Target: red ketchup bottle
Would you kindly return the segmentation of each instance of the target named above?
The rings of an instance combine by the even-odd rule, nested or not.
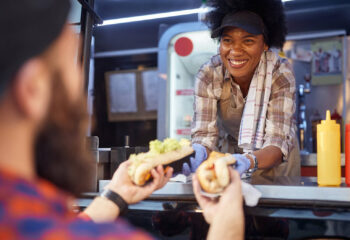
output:
[[[350,123],[348,124],[346,124],[345,133],[345,181],[348,186],[350,186]]]

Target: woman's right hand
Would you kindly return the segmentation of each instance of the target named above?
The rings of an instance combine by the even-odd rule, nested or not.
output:
[[[182,169],[183,174],[187,176],[196,171],[196,170],[202,162],[206,159],[207,159],[207,152],[206,148],[203,145],[195,143],[192,146],[195,152],[195,157],[193,158],[192,156],[190,159],[191,166],[190,166],[186,163],[183,164],[183,171]]]

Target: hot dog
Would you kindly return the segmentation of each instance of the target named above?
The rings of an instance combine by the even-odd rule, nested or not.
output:
[[[133,163],[129,166],[128,173],[132,181],[137,185],[143,185],[149,180],[151,176],[150,171],[157,166],[160,165],[166,166],[189,155],[193,153],[194,151],[189,140],[185,139],[178,140],[168,138],[163,141],[155,140],[150,142],[150,151],[145,153],[131,154],[129,158]]]
[[[219,193],[223,191],[225,187],[229,184],[230,179],[229,174],[228,165],[232,165],[236,163],[236,159],[230,154],[226,153],[226,154],[214,151],[209,154],[209,157],[197,168],[196,175],[203,190],[209,193]]]

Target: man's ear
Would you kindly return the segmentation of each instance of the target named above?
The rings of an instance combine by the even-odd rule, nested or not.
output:
[[[39,58],[34,58],[26,62],[20,69],[17,73],[14,80],[13,89],[13,95],[17,106],[21,114],[25,115],[24,116],[33,120],[39,121],[44,118],[46,114],[49,102],[50,90],[50,74],[44,60],[38,57]]]

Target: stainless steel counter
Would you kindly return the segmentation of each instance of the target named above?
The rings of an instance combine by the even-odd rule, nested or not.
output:
[[[340,202],[344,202],[350,204],[350,188],[346,186],[343,178],[341,186],[337,187],[319,187],[317,184],[317,177],[278,177],[274,178],[268,177],[259,177],[261,176],[250,179],[242,180],[249,183],[250,183],[262,193],[262,199],[285,200],[321,201]],[[182,200],[194,200],[194,197],[192,187],[192,183],[187,183],[169,182],[166,186],[152,194],[150,199],[173,199],[171,198]],[[108,183],[108,179],[100,182],[100,189],[103,189],[103,186]]]
[[[246,224],[250,225],[246,230],[246,234],[253,238],[259,236],[266,236],[258,239],[272,239],[260,231],[271,227],[266,227],[266,223],[269,222],[275,226],[279,226],[281,222],[290,229],[289,236],[292,239],[297,236],[336,236],[349,236],[350,232],[350,210],[350,188],[346,187],[344,183],[338,187],[318,187],[316,177],[278,177],[274,178],[264,177],[253,177],[255,178],[244,180],[250,183],[262,193],[262,197],[256,207],[245,207]],[[162,227],[173,226],[178,226],[178,222],[188,219],[192,219],[186,226],[191,226],[192,232],[199,233],[207,231],[201,227],[197,230],[198,226],[205,226],[202,211],[199,207],[193,194],[191,183],[183,184],[179,183],[169,182],[165,187],[157,191],[147,199],[138,203],[129,206],[128,220],[140,227],[148,230],[160,238],[164,235],[158,233],[163,232]],[[83,208],[87,206],[98,193],[89,193],[84,195],[84,198],[79,199],[77,205]],[[255,223],[256,219],[262,223],[260,230],[256,230],[260,226],[255,226],[252,231],[252,223]],[[277,239],[286,239],[284,235],[279,231]],[[101,190],[108,181],[100,181],[100,188]],[[183,239],[189,239],[188,235]],[[309,225],[310,230],[306,229]]]
[[[295,216],[302,217],[306,219],[318,219],[319,217],[312,212],[316,209],[320,211],[333,209],[338,215],[333,214],[328,216],[329,219],[337,218],[350,220],[350,211],[348,214],[346,210],[350,210],[350,188],[344,184],[344,179],[340,187],[319,187],[317,184],[317,178],[313,177],[278,177],[274,178],[266,177],[253,177],[255,178],[244,180],[259,190],[262,194],[257,207],[248,209],[254,209],[254,214],[260,214],[270,216],[291,217]],[[169,182],[165,187],[155,192],[146,200],[129,207],[132,210],[155,211],[159,212],[179,209],[184,209],[188,212],[202,212],[196,202],[193,192],[191,183],[185,183]],[[84,207],[92,200],[87,198],[85,199],[80,199],[78,205]],[[100,189],[103,189],[103,186],[109,181],[100,181]],[[97,193],[93,193],[89,196],[97,195]],[[342,212],[338,217],[340,208]]]

